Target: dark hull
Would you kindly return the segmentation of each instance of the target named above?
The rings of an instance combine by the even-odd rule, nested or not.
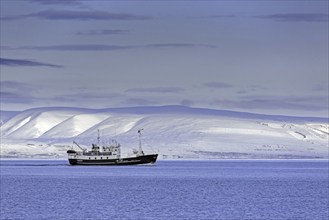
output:
[[[109,166],[122,165],[133,165],[144,164],[155,163],[157,158],[158,154],[153,154],[151,155],[146,155],[135,157],[128,158],[112,159],[88,159],[84,160],[80,159],[69,159],[70,166],[71,165],[105,165]]]

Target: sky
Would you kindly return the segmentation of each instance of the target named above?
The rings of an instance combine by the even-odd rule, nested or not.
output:
[[[1,71],[1,110],[17,111],[38,107],[58,106],[95,108],[174,105],[269,114],[322,117],[328,117],[328,1],[138,1],[24,0],[1,0],[1,39],[0,67]]]

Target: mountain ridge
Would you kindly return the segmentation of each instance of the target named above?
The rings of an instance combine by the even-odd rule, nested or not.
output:
[[[137,107],[96,109],[57,107],[48,107],[31,109],[18,113],[0,126],[1,136],[1,157],[8,157],[15,156],[22,157],[40,155],[56,155],[65,158],[65,152],[74,139],[81,144],[87,146],[95,142],[99,129],[103,140],[117,139],[125,145],[126,150],[137,147],[137,129],[144,128],[145,150],[159,153],[164,158],[203,158],[207,159],[228,158],[328,158],[329,123],[327,118],[284,116],[262,115],[249,113],[178,106],[155,106],[151,107]]]
[[[16,115],[23,112],[27,112],[50,111],[64,110],[77,111],[81,111],[86,113],[101,112],[129,113],[132,114],[145,114],[168,113],[185,113],[196,114],[219,115],[223,115],[235,117],[248,117],[261,118],[284,119],[301,120],[324,121],[328,122],[329,118],[324,117],[304,116],[277,115],[269,114],[263,114],[237,111],[216,109],[203,108],[195,107],[191,107],[179,105],[163,105],[161,106],[147,106],[125,107],[119,107],[107,108],[93,109],[89,108],[69,107],[60,106],[50,107],[44,107],[32,108],[21,111],[0,111],[1,112],[5,112],[5,114]]]

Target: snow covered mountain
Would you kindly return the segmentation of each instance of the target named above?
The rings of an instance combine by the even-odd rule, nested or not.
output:
[[[247,113],[176,106],[161,106],[157,107],[144,107],[116,108],[95,110],[90,109],[55,107],[31,109],[21,112],[1,114],[3,122],[0,129],[1,133],[1,157],[18,157],[22,158],[31,157],[56,157],[65,158],[68,147],[72,145],[73,140],[87,147],[96,142],[98,128],[99,128],[102,141],[107,142],[114,138],[121,143],[123,153],[129,153],[133,148],[137,148],[137,130],[144,127],[143,146],[145,152],[159,153],[159,159],[168,159],[183,158],[187,159],[244,158],[328,158],[329,125],[328,118],[314,118],[264,115]]]

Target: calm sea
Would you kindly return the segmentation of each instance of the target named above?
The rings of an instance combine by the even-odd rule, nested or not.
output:
[[[328,161],[300,160],[258,160],[176,161],[158,161],[156,165],[108,167],[104,166],[69,166],[67,161],[32,160],[1,160],[1,219],[112,219],[163,219],[167,220],[176,219],[282,219],[328,219],[329,205]]]

